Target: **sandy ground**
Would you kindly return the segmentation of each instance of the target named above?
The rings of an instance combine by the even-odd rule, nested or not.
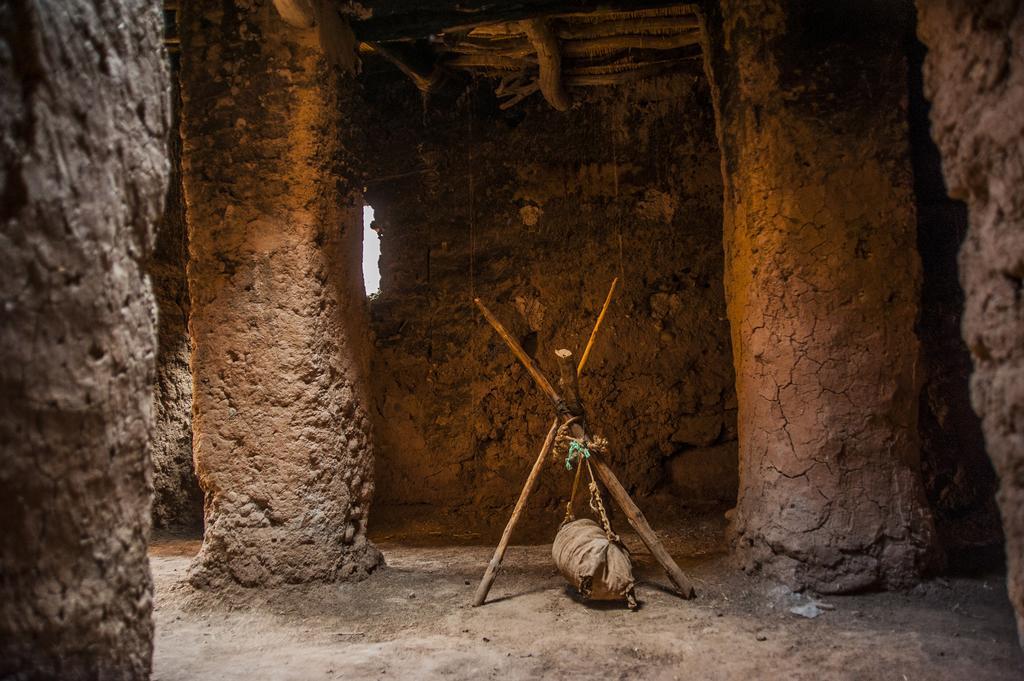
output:
[[[152,545],[151,561],[156,587],[156,633],[154,675],[155,680],[486,679],[772,679],[1015,680],[1024,679],[1024,656],[1018,646],[1002,575],[934,580],[909,592],[820,598],[827,609],[811,620],[789,612],[816,599],[735,571],[722,553],[718,526],[699,524],[663,533],[674,537],[667,545],[699,587],[698,599],[684,602],[666,591],[667,581],[634,536],[625,536],[638,565],[640,609],[634,613],[611,605],[587,606],[577,601],[554,570],[547,545],[511,547],[487,605],[475,609],[468,605],[492,548],[462,536],[453,539],[439,532],[377,536],[389,566],[364,582],[210,594],[193,591],[183,579],[199,541],[159,537]]]

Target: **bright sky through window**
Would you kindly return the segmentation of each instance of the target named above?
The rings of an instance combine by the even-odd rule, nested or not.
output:
[[[380,239],[378,235],[371,227],[374,217],[374,211],[371,206],[365,205],[363,211],[363,268],[365,291],[368,296],[378,293],[380,288],[380,280],[379,261],[381,253]]]

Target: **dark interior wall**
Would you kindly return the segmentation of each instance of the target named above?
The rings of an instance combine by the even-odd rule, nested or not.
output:
[[[157,304],[158,340],[156,360],[157,374],[154,398],[154,422],[152,448],[154,494],[152,515],[154,528],[162,529],[193,529],[202,527],[203,499],[194,471],[192,456],[192,380],[189,365],[190,344],[187,325],[190,304],[186,271],[188,259],[188,238],[181,182],[180,94],[178,79],[179,55],[171,55],[171,123],[168,144],[170,174],[163,218],[157,229],[156,244],[148,268]]]
[[[1024,644],[1024,410],[1024,233],[1024,159],[1021,154],[1024,119],[1020,114],[1024,101],[1024,3],[1016,1],[980,3],[967,0],[918,0],[917,34],[928,48],[924,72],[924,93],[931,102],[931,130],[942,156],[944,176],[951,196],[965,201],[969,211],[969,228],[959,255],[960,278],[965,294],[962,333],[972,357],[971,398],[975,411],[981,416],[987,451],[1000,480],[998,498],[1006,540],[1009,595],[1017,613],[1018,631]]]
[[[613,277],[621,284],[581,385],[595,431],[611,439],[613,465],[628,488],[641,498],[665,495],[655,509],[723,503],[736,499],[736,443],[733,374],[722,286],[721,179],[707,84],[701,75],[685,74],[612,90],[594,91],[568,113],[555,112],[538,95],[505,113],[496,109],[489,82],[472,86],[458,99],[423,103],[411,84],[370,68],[365,92],[369,107],[370,174],[366,196],[382,232],[382,293],[370,304],[376,344],[372,369],[379,411],[376,515],[398,507],[403,518],[416,506],[460,514],[459,522],[501,527],[505,514],[490,512],[513,504],[554,413],[515,359],[473,307],[473,295],[482,298],[554,379],[554,350],[565,346],[580,354]],[[532,518],[550,526],[571,479],[553,463],[531,502]]]
[[[930,134],[929,105],[923,94],[922,69],[926,48],[912,36],[908,36],[908,118],[917,218],[917,242],[922,268],[920,310],[916,331],[921,344],[920,376],[922,381],[919,416],[922,475],[942,546],[946,551],[953,570],[977,561],[979,547],[998,547],[1003,541],[995,495],[997,479],[985,449],[980,420],[971,407],[969,391],[971,360],[960,331],[965,296],[958,277],[957,255],[967,231],[967,207],[963,202],[949,197],[943,177],[939,151]]]

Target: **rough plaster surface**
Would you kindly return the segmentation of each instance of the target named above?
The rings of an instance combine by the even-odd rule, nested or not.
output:
[[[361,206],[346,183],[338,132],[342,106],[337,72],[326,69],[314,32],[288,28],[269,2],[239,2],[186,3],[182,12],[183,171],[190,239],[189,285],[192,305],[195,461],[206,499],[204,545],[192,568],[191,581],[200,588],[236,584],[247,586],[363,577],[381,563],[381,554],[365,539],[366,521],[373,488],[373,452],[363,387],[369,348],[359,251]]]
[[[181,140],[178,130],[180,105],[176,74],[172,72],[172,127],[168,145],[171,168],[163,218],[157,229],[155,250],[147,268],[150,274],[157,305],[158,337],[152,449],[154,494],[152,516],[154,529],[193,529],[202,527],[203,499],[194,471],[192,451],[192,379],[189,365],[190,343],[188,332],[189,297],[186,270],[188,258],[188,243],[180,174]]]
[[[920,344],[920,366],[919,432],[921,441],[922,478],[935,521],[939,542],[949,559],[948,569],[954,571],[967,562],[979,560],[979,551],[994,558],[1004,542],[995,495],[999,482],[985,449],[980,419],[971,407],[969,385],[972,368],[970,353],[960,333],[965,298],[958,276],[958,254],[967,230],[967,207],[965,202],[949,198],[942,172],[941,154],[931,135],[930,106],[923,92],[923,63],[927,49],[916,39],[909,42],[908,67],[909,102],[908,116],[917,218],[917,243],[922,265],[920,308],[916,331]]]
[[[723,3],[721,17],[709,16],[711,43],[708,62],[716,84],[725,189],[725,282],[737,379],[740,479],[739,504],[732,529],[738,555],[747,568],[760,568],[792,585],[830,592],[905,585],[916,579],[932,562],[934,531],[919,476],[915,318],[920,277],[905,118],[905,62],[894,39],[901,21],[879,6],[825,8],[812,3],[768,1]]]
[[[0,484],[0,677],[24,679],[146,679],[149,674],[152,648],[151,583],[146,553],[151,485],[149,450],[156,310],[143,266],[162,207],[166,180],[167,81],[159,8],[142,0],[17,0],[0,4],[0,438],[4,451]]]
[[[599,93],[567,113],[555,112],[539,95],[508,112],[498,111],[486,85],[453,102],[429,101],[425,111],[414,88],[404,79],[387,84],[388,72],[367,73],[367,106],[388,124],[370,128],[372,170],[366,191],[382,235],[382,292],[371,305],[376,344],[373,375],[381,413],[378,500],[386,516],[450,512],[453,522],[494,533],[503,527],[555,412],[472,303],[473,295],[481,297],[553,379],[558,376],[553,351],[564,346],[581,353],[613,277],[620,276],[620,286],[581,384],[594,430],[611,439],[615,471],[645,509],[655,515],[669,507],[733,504],[736,487],[735,410],[729,341],[722,286],[721,180],[708,87],[696,64],[693,73]],[[528,508],[525,526],[554,531],[572,478],[555,462],[544,474]]]
[[[951,196],[967,201],[970,227],[960,254],[961,279],[965,292],[965,310],[962,330],[976,368],[971,380],[972,403],[982,419],[987,449],[1001,481],[998,496],[1006,537],[1009,595],[1017,612],[1018,626],[1024,643],[1024,373],[1024,197],[1020,192],[1024,182],[1024,116],[1024,4],[1015,0],[977,4],[966,0],[948,0],[918,3],[918,34],[929,49],[925,64],[925,93],[932,101],[932,133],[942,153],[945,175]]]

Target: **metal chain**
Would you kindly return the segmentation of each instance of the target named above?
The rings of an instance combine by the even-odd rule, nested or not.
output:
[[[611,542],[621,543],[619,537],[613,530],[605,509],[596,480],[593,473],[589,459],[584,459],[591,480],[589,487],[591,495],[590,506],[599,516],[607,538]]]

